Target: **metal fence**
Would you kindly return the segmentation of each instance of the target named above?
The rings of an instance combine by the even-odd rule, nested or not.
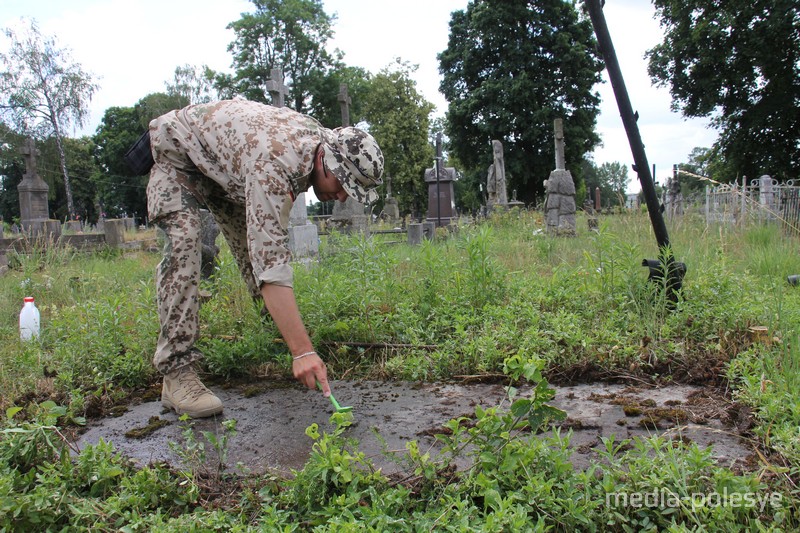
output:
[[[707,223],[741,224],[756,223],[780,223],[786,231],[800,236],[800,180],[788,180],[782,183],[767,176],[749,181],[751,182],[709,185],[702,192],[686,196],[679,193],[666,192],[662,198],[666,218],[670,218],[695,213],[703,217]]]

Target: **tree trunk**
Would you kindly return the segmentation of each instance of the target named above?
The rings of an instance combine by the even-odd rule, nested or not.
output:
[[[53,125],[59,158],[60,165],[63,176],[67,201],[68,215],[68,219],[70,220],[74,219],[75,212],[70,180],[66,164],[66,157],[59,126],[56,121],[52,121]]]

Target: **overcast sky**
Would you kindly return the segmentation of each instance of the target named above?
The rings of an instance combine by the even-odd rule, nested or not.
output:
[[[172,80],[175,67],[181,65],[207,65],[217,71],[230,71],[231,58],[226,49],[234,34],[225,28],[229,22],[239,19],[241,13],[252,11],[252,3],[244,0],[3,0],[0,4],[0,27],[19,27],[21,17],[36,19],[43,34],[56,36],[59,47],[70,49],[73,59],[96,77],[101,88],[91,103],[91,116],[87,127],[73,134],[93,134],[106,108],[113,106],[131,106],[148,93],[165,91],[165,82]],[[446,103],[438,91],[439,77],[436,55],[447,47],[450,12],[467,7],[468,0],[323,0],[327,14],[336,14],[335,37],[330,44],[344,51],[346,63],[376,73],[397,57],[420,66],[414,77],[420,92],[437,107],[436,115],[444,115]],[[656,164],[656,178],[662,184],[671,171],[671,164],[685,162],[693,147],[709,147],[717,137],[704,120],[686,121],[670,110],[670,99],[667,89],[652,87],[646,72],[645,51],[661,41],[662,32],[653,17],[654,9],[646,0],[607,0],[604,12],[633,107],[640,115],[638,123],[650,165]],[[593,153],[596,164],[618,161],[629,167],[632,158],[610,83],[597,86],[603,100],[597,126],[604,145]],[[634,174],[629,170],[631,192],[640,190]],[[6,40],[0,40],[0,49],[7,50]]]

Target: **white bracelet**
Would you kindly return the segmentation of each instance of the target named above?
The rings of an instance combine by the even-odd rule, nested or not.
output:
[[[293,361],[296,361],[307,356],[314,354],[316,354],[316,352],[314,351],[309,351],[307,352],[306,352],[297,356],[293,356]]]

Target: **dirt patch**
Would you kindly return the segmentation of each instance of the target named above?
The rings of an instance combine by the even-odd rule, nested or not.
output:
[[[696,386],[640,387],[603,383],[553,387],[557,393],[551,404],[566,411],[568,417],[561,425],[561,434],[572,432],[570,443],[573,465],[584,468],[597,459],[602,438],[614,436],[616,440],[660,434],[674,439],[712,447],[713,454],[723,466],[742,468],[753,448],[741,436],[741,429],[749,429],[746,412],[705,388]],[[476,406],[491,407],[505,401],[506,394],[502,384],[417,384],[394,382],[332,382],[333,392],[341,404],[353,406],[354,423],[345,435],[357,440],[361,451],[387,475],[404,470],[398,459],[404,453],[406,441],[416,440],[422,449],[436,453],[435,433],[444,433],[444,424],[452,418],[473,415]],[[312,442],[304,432],[313,422],[330,431],[331,404],[319,393],[282,382],[263,381],[236,388],[213,388],[226,405],[222,417],[194,421],[194,432],[200,440],[203,431],[220,432],[222,419],[237,419],[237,435],[229,442],[228,461],[231,466],[240,463],[253,473],[271,472],[288,473],[304,465],[311,451]],[[160,461],[179,464],[181,460],[168,443],[183,444],[182,423],[173,412],[165,412],[158,400],[132,405],[121,416],[93,420],[78,440],[78,446],[97,443],[101,438],[112,442],[120,452],[141,464]]]

